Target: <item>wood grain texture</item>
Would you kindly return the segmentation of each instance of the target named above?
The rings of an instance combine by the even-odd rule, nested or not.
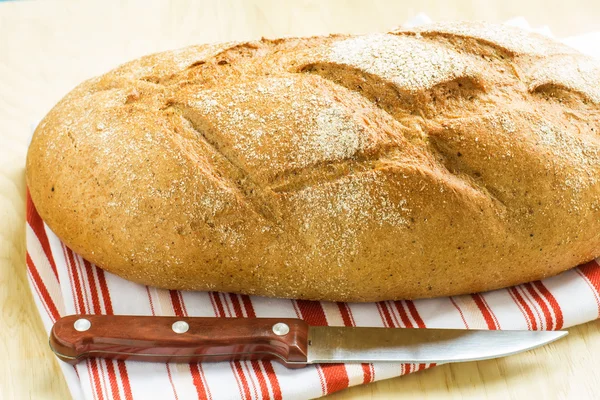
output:
[[[300,0],[288,3],[275,0],[194,2],[187,0],[128,0],[108,5],[104,1],[80,2],[16,2],[0,3],[0,216],[0,306],[0,386],[3,399],[67,399],[69,394],[36,311],[26,280],[24,226],[25,209],[24,162],[32,122],[40,118],[65,94],[82,80],[109,70],[117,64],[148,53],[204,42],[251,39],[266,36],[325,34],[331,32],[356,33],[385,30],[398,25],[421,10],[435,19],[482,19],[499,22],[516,15],[524,15],[533,25],[548,24],[559,37],[600,29],[600,4],[595,0],[534,0],[530,1],[414,0],[401,1],[375,0],[361,2],[353,0]],[[347,390],[330,397],[334,399],[381,399],[401,396],[408,399],[434,398],[449,399],[519,399],[534,395],[538,398],[596,398],[600,383],[600,371],[596,367],[600,359],[600,321],[572,328],[568,338],[538,350],[500,360],[440,366],[428,371]]]
[[[241,360],[273,360],[281,363],[289,368],[302,368],[306,366],[308,358],[309,326],[304,320],[293,318],[228,318],[160,316],[112,315],[70,315],[60,319],[53,325],[50,335],[50,345],[59,358],[71,364],[77,364],[87,358],[95,357],[112,359],[163,362],[209,362]],[[274,326],[279,323],[286,324],[288,328],[288,333],[279,335],[274,332]],[[174,333],[174,327],[177,322],[186,322],[188,331]],[[74,325],[80,320],[89,321],[90,325],[86,330],[77,330]]]

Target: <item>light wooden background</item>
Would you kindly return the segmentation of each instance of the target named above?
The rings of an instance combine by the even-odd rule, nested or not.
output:
[[[69,395],[56,361],[49,350],[41,322],[37,316],[26,280],[24,256],[24,162],[31,123],[45,114],[56,101],[81,80],[103,72],[124,61],[147,53],[201,42],[257,38],[261,36],[304,35],[337,32],[364,32],[385,30],[400,24],[422,10],[435,19],[482,19],[499,22],[517,15],[524,15],[534,25],[548,24],[559,37],[600,29],[600,2],[596,0],[502,0],[492,1],[458,0],[387,1],[383,0],[297,0],[290,2],[275,0],[194,2],[186,0],[159,1],[151,0],[137,1],[129,0],[118,2],[94,1],[77,2],[31,1],[0,3],[0,399],[68,399]],[[600,323],[594,322],[570,330],[569,338],[539,350],[503,359],[483,362],[441,366],[425,372],[347,390],[330,397],[334,399],[386,399],[391,397],[456,399],[589,398],[600,398]]]

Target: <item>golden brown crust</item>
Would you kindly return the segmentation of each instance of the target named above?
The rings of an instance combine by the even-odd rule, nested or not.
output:
[[[438,25],[387,34],[298,38],[199,46],[143,57],[80,85],[56,105],[37,128],[27,157],[27,180],[34,203],[44,220],[65,243],[89,260],[129,280],[172,289],[216,290],[281,297],[342,301],[370,301],[460,294],[493,289],[553,275],[600,255],[600,64],[548,39],[506,27],[463,23]]]

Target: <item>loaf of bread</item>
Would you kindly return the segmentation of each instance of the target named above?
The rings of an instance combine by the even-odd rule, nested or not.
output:
[[[34,203],[45,222],[67,245],[93,263],[128,280],[169,289],[211,290],[280,297],[340,301],[372,301],[453,295],[490,290],[550,276],[600,256],[600,64],[570,48],[542,36],[507,27],[476,23],[452,23],[364,36],[339,35],[203,45],[143,57],[78,86],[52,109],[36,129],[27,157],[27,182]]]

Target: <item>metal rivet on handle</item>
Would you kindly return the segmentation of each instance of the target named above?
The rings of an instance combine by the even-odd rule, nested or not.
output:
[[[79,319],[74,322],[74,329],[81,332],[86,331],[91,327],[91,323],[89,320],[82,318],[80,319]]]
[[[189,329],[189,325],[187,322],[183,321],[176,321],[176,322],[172,324],[172,329],[174,332],[179,334],[187,332]]]
[[[280,322],[273,325],[272,330],[276,335],[282,336],[288,334],[290,330],[289,326],[287,324]]]

